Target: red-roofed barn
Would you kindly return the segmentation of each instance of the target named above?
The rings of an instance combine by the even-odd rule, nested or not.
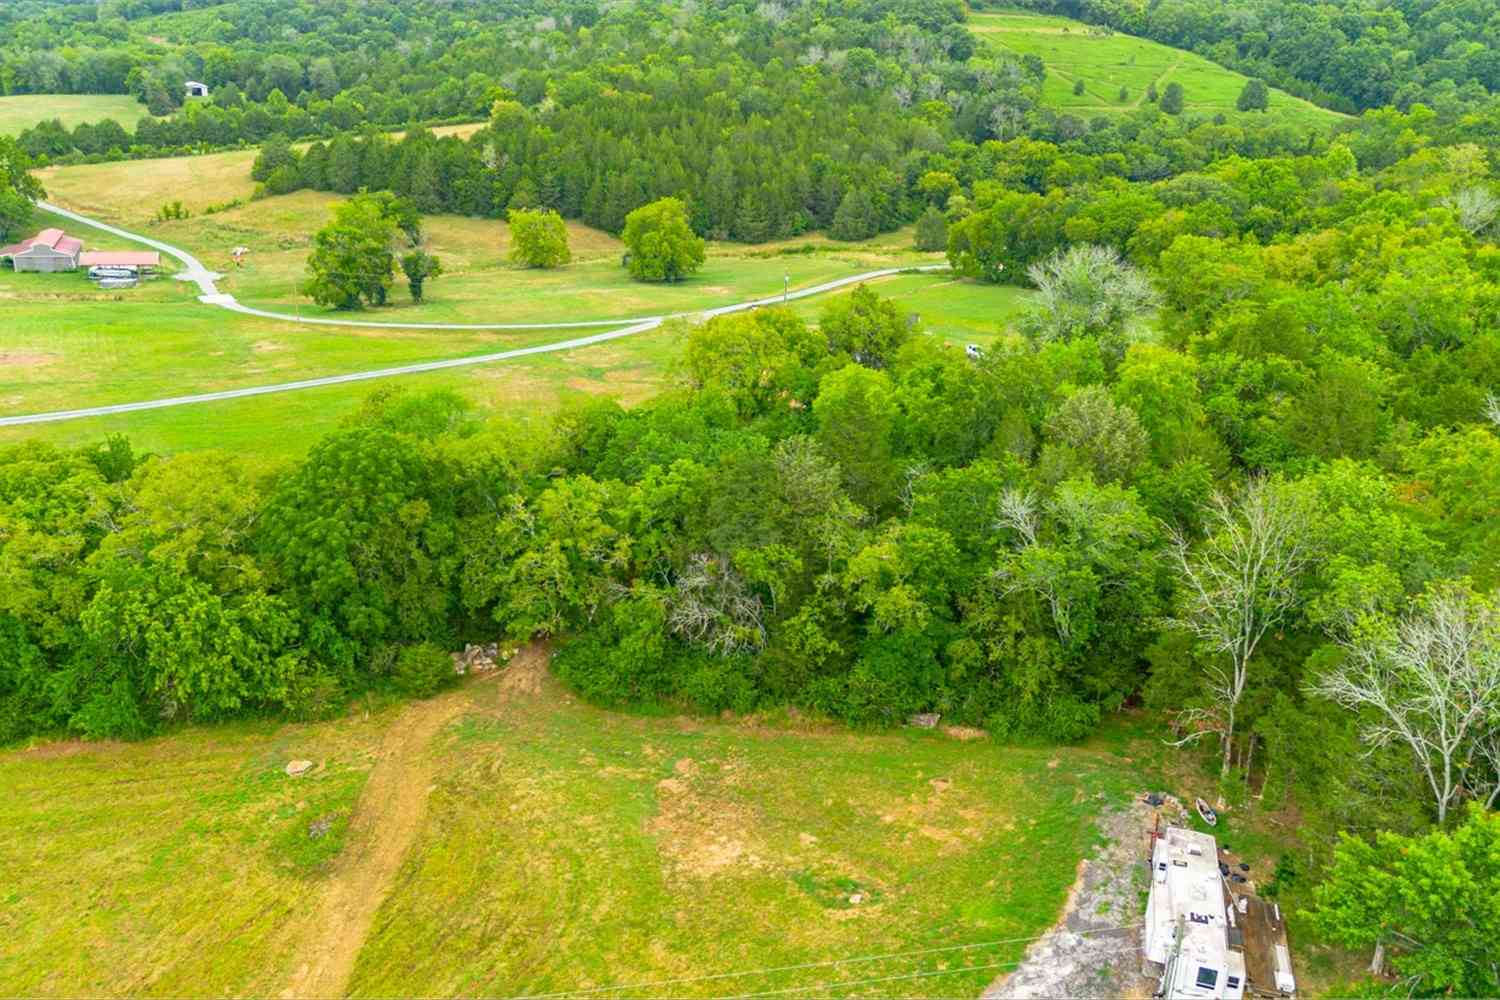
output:
[[[49,227],[31,239],[0,249],[0,260],[9,259],[15,271],[52,272],[77,270],[82,249],[82,241],[66,235],[59,229]]]

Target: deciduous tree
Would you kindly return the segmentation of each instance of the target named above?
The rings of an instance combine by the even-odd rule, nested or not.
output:
[[[512,245],[510,256],[513,262],[529,268],[556,268],[571,261],[566,225],[560,215],[553,209],[512,209],[508,215]]]
[[[394,245],[398,228],[375,197],[362,194],[336,206],[331,223],[315,233],[313,250],[307,261],[308,277],[302,287],[303,292],[319,304],[341,309],[353,309],[365,305],[381,305],[385,303],[395,269]]]
[[[1193,636],[1206,655],[1205,690],[1209,700],[1208,708],[1187,718],[1188,723],[1207,725],[1188,738],[1217,730],[1221,752],[1221,783],[1229,778],[1237,712],[1257,650],[1267,633],[1285,622],[1302,599],[1298,582],[1313,559],[1314,547],[1309,531],[1311,507],[1295,486],[1278,479],[1258,478],[1249,481],[1235,498],[1217,493],[1201,514],[1207,536],[1196,544],[1181,532],[1176,533],[1172,547],[1178,586],[1177,612],[1164,623]]]
[[[676,282],[696,272],[705,261],[704,242],[692,231],[685,205],[678,198],[663,198],[630,212],[626,217],[622,238],[628,249],[627,270],[636,280]]]
[[[1372,749],[1397,744],[1408,749],[1427,785],[1440,824],[1460,799],[1473,798],[1492,809],[1500,798],[1500,609],[1493,598],[1478,596],[1462,583],[1446,583],[1426,595],[1409,614],[1396,621],[1377,614],[1360,614],[1352,607],[1339,639],[1345,653],[1344,660],[1315,681],[1310,690],[1366,716],[1360,738]]]

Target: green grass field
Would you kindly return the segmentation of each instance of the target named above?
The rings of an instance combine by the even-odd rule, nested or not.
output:
[[[967,948],[883,961],[708,979],[725,973],[1032,937],[1056,920],[1102,804],[1132,794],[1123,756],[1090,750],[1025,750],[916,730],[865,735],[797,719],[710,720],[613,713],[585,706],[540,674],[471,684],[446,698],[449,724],[403,758],[430,787],[416,831],[356,952],[350,995],[514,995],[677,979],[695,982],[603,994],[705,996],[819,987],[845,996],[977,995],[1002,963],[1019,959],[1023,943]],[[330,927],[316,922],[320,901],[362,869],[365,828],[380,829],[385,801],[357,801],[375,760],[388,767],[406,722],[435,703],[356,710],[330,723],[296,725],[261,722],[188,729],[137,744],[52,744],[0,753],[1,864],[8,875],[0,892],[0,992],[9,995],[277,995]],[[313,774],[293,780],[281,769],[297,757],[315,762]],[[860,980],[915,974],[925,977],[861,985]]]
[[[972,14],[968,26],[980,38],[1009,53],[1040,56],[1048,70],[1042,97],[1051,106],[1083,114],[1125,111],[1143,106],[1148,86],[1154,82],[1160,93],[1170,81],[1183,85],[1186,111],[1237,116],[1252,113],[1236,112],[1235,103],[1248,78],[1196,54],[1065,18],[1037,14],[992,12]],[[1328,125],[1342,116],[1272,88],[1268,113],[1302,125]],[[1084,94],[1076,95],[1073,89],[1080,79],[1084,84]],[[1127,91],[1124,101],[1119,97],[1122,86]]]
[[[0,97],[0,136],[12,136],[43,121],[59,119],[69,130],[83,123],[93,124],[111,118],[129,130],[133,130],[137,122],[147,115],[146,106],[131,95],[36,94]]]
[[[267,384],[503,350],[571,338],[587,331],[439,331],[330,328],[237,315],[197,303],[195,287],[163,278],[124,292],[99,292],[81,274],[33,275],[0,270],[0,297],[8,318],[0,327],[0,413],[44,412]],[[429,238],[449,272],[428,286],[427,302],[415,307],[398,282],[393,306],[356,315],[380,321],[485,323],[610,318],[695,310],[777,293],[787,278],[794,289],[861,271],[942,261],[941,256],[910,251],[910,232],[891,233],[862,244],[836,244],[818,235],[760,247],[713,244],[705,268],[690,281],[670,286],[637,284],[620,267],[621,244],[610,235],[579,225],[569,226],[574,263],[555,272],[519,269],[508,263],[509,233],[501,221],[442,216],[427,219]],[[189,249],[226,275],[220,287],[248,303],[306,316],[331,315],[297,294],[312,233],[325,222],[336,196],[304,191],[206,214],[205,208],[250,195],[249,152],[56,168],[42,173],[52,200]],[[275,455],[295,455],[336,425],[376,386],[369,382],[226,402],[0,430],[0,441],[37,437],[71,444],[123,432],[145,448],[163,452],[210,446]],[[573,393],[609,394],[632,404],[659,390],[667,367],[680,350],[680,332],[662,330],[602,346],[402,379],[415,388],[453,388],[486,410],[505,414],[547,412]],[[987,343],[1026,300],[1018,289],[957,282],[945,275],[905,275],[879,282],[879,290],[923,317],[925,327],[955,343]],[[130,243],[41,213],[35,225],[60,224],[95,248],[128,247]],[[156,223],[159,204],[179,198],[193,215],[186,220]],[[814,321],[828,298],[799,301],[798,311]],[[227,251],[238,244],[251,248],[244,267],[236,269]]]

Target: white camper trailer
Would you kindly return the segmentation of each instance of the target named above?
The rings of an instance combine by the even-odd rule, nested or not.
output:
[[[1148,960],[1164,967],[1158,995],[1167,998],[1214,998],[1218,1000],[1239,1000],[1244,994],[1245,971],[1242,953],[1229,949],[1228,934],[1231,907],[1226,902],[1214,837],[1178,827],[1168,827],[1155,842],[1151,859],[1152,877],[1145,927],[1145,953]]]

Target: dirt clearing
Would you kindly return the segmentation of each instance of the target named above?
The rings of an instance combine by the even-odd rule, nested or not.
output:
[[[1148,886],[1144,847],[1154,816],[1152,808],[1138,798],[1125,807],[1109,810],[1099,819],[1099,831],[1104,840],[1089,859],[1083,860],[1059,922],[1029,948],[1021,966],[995,980],[983,993],[984,1000],[1040,1000],[1055,997],[1090,998],[1149,997],[1154,983],[1140,975],[1143,893]]]

